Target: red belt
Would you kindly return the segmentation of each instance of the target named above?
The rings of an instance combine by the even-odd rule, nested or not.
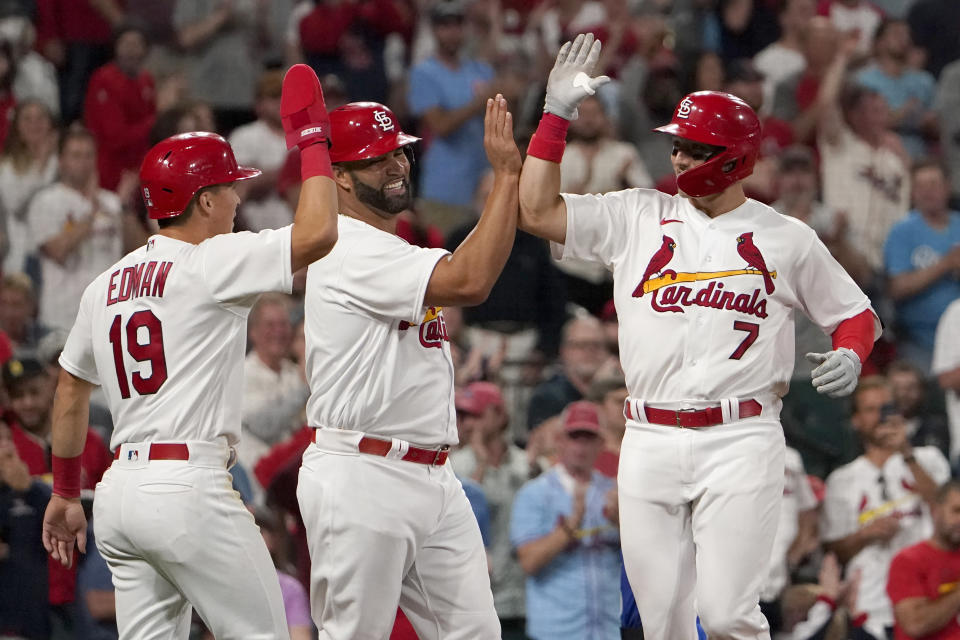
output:
[[[701,409],[677,410],[671,410],[659,409],[645,406],[644,411],[647,422],[660,425],[690,428],[713,426],[724,423],[722,407],[718,406]],[[743,419],[757,416],[762,413],[762,407],[760,403],[753,399],[739,401],[739,417]],[[625,403],[625,414],[627,418],[634,419],[629,400]]]
[[[189,460],[189,450],[187,445],[182,443],[150,443],[147,460]],[[114,460],[120,460],[122,446],[118,447],[114,454]],[[130,449],[128,453],[136,450]]]
[[[400,459],[406,461],[429,465],[442,465],[446,462],[449,452],[449,446],[445,445],[442,449],[425,449],[411,446]],[[392,441],[365,436],[359,442],[358,449],[362,453],[386,457],[392,451]]]

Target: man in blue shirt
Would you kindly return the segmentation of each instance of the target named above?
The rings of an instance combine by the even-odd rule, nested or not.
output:
[[[936,327],[941,314],[951,302],[960,297],[960,213],[948,209],[949,185],[945,169],[935,161],[924,161],[916,164],[912,174],[914,207],[906,218],[892,227],[887,239],[884,253],[886,270],[889,278],[889,294],[896,303],[898,322],[903,334],[898,342],[901,355],[918,366],[925,374],[929,374]]]
[[[445,233],[467,219],[475,190],[483,174],[489,167],[483,148],[483,115],[495,71],[486,63],[466,58],[461,51],[463,43],[463,9],[458,0],[437,3],[431,10],[430,16],[436,43],[436,54],[414,67],[411,72],[409,90],[410,111],[420,119],[424,134],[429,140],[422,167],[420,193],[423,199],[420,210],[428,222],[435,224]]]
[[[602,475],[593,468],[602,446],[597,408],[591,402],[579,401],[569,405],[561,416],[562,433],[558,440],[558,464],[520,489],[513,503],[510,536],[519,563],[527,575],[527,635],[534,640],[607,640],[619,638],[621,601],[619,582],[622,562],[615,514],[606,506],[609,496],[615,489],[615,480]]]

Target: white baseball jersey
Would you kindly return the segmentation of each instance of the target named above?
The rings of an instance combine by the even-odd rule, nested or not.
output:
[[[862,572],[857,609],[868,614],[867,627],[876,637],[883,637],[883,627],[893,625],[893,614],[886,590],[888,569],[894,555],[900,550],[929,537],[934,529],[927,505],[915,489],[914,476],[900,453],[891,456],[880,469],[863,456],[831,473],[827,480],[820,537],[826,542],[832,542],[851,535],[878,517],[894,515],[900,520],[900,530],[888,543],[867,545],[847,563],[847,574],[859,568]],[[918,462],[936,483],[940,484],[950,478],[949,463],[937,447],[918,447],[913,450]]]
[[[960,300],[955,300],[947,308],[941,316],[937,326],[931,370],[932,374],[937,376],[960,367],[960,342],[957,338],[960,333]],[[956,389],[946,390],[945,399],[951,437],[950,458],[955,459],[960,453],[960,394]]]
[[[99,206],[94,218],[90,235],[83,239],[62,264],[41,256],[42,286],[39,299],[39,319],[48,327],[68,330],[77,312],[83,290],[100,272],[120,257],[123,251],[121,209],[120,201],[114,193],[100,189],[97,198]],[[40,247],[59,234],[68,226],[89,218],[94,210],[91,202],[79,192],[60,182],[38,192],[31,202],[27,216],[30,251],[39,251]]]
[[[780,504],[780,514],[779,523],[768,568],[769,573],[761,591],[761,600],[774,601],[789,583],[789,568],[787,564],[787,553],[798,533],[798,518],[801,513],[816,508],[818,503],[808,480],[800,453],[791,447],[785,447],[785,472],[783,498]]]
[[[592,260],[604,264],[614,272],[614,297],[619,319],[620,356],[631,398],[653,402],[702,401],[752,397],[779,411],[779,397],[786,393],[794,364],[793,310],[803,312],[826,333],[832,333],[841,321],[871,308],[868,300],[809,227],[754,200],[713,219],[694,207],[688,199],[641,188],[599,195],[563,195],[567,209],[566,243],[552,246],[555,257]],[[875,319],[876,335],[880,332],[879,321]]]
[[[305,300],[306,365],[312,392],[306,408],[310,426],[362,431],[383,438],[398,438],[426,448],[458,443],[453,395],[454,389],[453,365],[441,308],[423,306],[427,287],[436,263],[447,255],[446,250],[417,248],[394,235],[342,214],[338,222],[339,239],[329,255],[309,266]]]
[[[59,361],[69,373],[103,387],[115,424],[110,447],[115,448],[124,442],[210,440],[224,436],[231,445],[239,441],[242,405],[237,396],[242,391],[247,317],[260,292],[292,290],[290,256],[291,227],[254,234],[247,232],[218,235],[196,245],[157,234],[100,275],[84,291],[77,317]]]
[[[904,217],[909,209],[910,187],[909,169],[898,155],[889,149],[872,147],[843,124],[837,144],[831,144],[822,136],[818,141],[820,151],[824,202],[837,211],[845,214],[849,225],[849,235],[852,246],[862,253],[874,269],[883,269],[883,247],[889,231],[893,224]]]

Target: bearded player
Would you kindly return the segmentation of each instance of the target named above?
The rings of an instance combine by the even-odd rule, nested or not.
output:
[[[676,197],[640,188],[598,195],[559,194],[560,166],[567,126],[577,115],[577,104],[608,80],[591,76],[601,49],[589,34],[563,46],[548,79],[544,116],[529,146],[520,182],[520,228],[551,241],[555,257],[597,261],[613,271],[615,300],[620,322],[620,354],[630,396],[625,405],[627,424],[618,476],[622,546],[627,571],[648,640],[680,640],[696,638],[696,613],[710,639],[769,639],[770,631],[757,603],[777,524],[784,473],[784,439],[778,416],[794,363],[793,312],[803,312],[833,338],[834,351],[807,356],[819,364],[811,376],[818,391],[835,397],[851,393],[880,327],[867,299],[808,226],[745,197],[741,181],[752,172],[761,138],[758,116],[742,100],[723,92],[696,92],[679,102],[671,122],[656,130],[673,137],[672,163],[680,192]],[[668,274],[645,273],[652,256],[661,250],[667,236],[673,245]]]

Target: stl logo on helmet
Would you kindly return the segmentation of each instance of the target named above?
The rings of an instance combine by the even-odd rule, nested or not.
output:
[[[382,130],[383,131],[392,131],[394,128],[394,124],[392,118],[384,111],[374,111],[374,118]]]
[[[150,192],[148,187],[143,187],[143,194],[145,202],[148,207],[153,207],[154,205],[151,198]]]
[[[693,105],[693,101],[689,97],[685,97],[680,103],[678,107],[676,117],[681,118],[688,118],[692,110]]]

